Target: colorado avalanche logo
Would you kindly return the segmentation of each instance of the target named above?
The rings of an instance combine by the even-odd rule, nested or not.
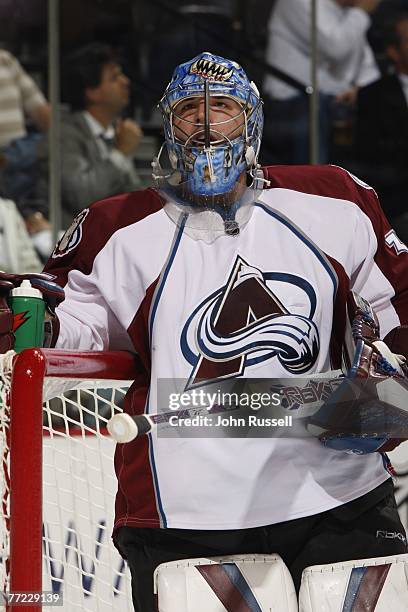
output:
[[[312,319],[316,305],[316,295],[311,285],[306,281],[292,275],[276,273],[263,273],[258,269],[251,266],[238,256],[227,284],[210,296],[197,307],[183,328],[181,346],[184,357],[193,367],[186,389],[220,380],[243,375],[246,369],[253,365],[277,358],[281,365],[291,374],[301,375],[307,372],[315,363],[319,353],[319,336],[317,328]],[[280,281],[296,285],[307,294],[310,302],[310,312],[308,317],[289,313],[283,305],[266,284],[266,280]]]
[[[52,258],[62,257],[74,249],[75,249],[81,240],[82,236],[82,225],[89,212],[89,209],[84,209],[76,216],[70,226],[66,231],[52,253]]]

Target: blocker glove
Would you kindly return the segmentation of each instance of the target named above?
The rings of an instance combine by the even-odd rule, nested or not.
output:
[[[29,280],[32,286],[41,291],[47,309],[51,316],[55,316],[55,309],[65,298],[64,289],[54,282],[55,277],[47,273],[37,273],[15,274],[0,272],[0,353],[4,353],[13,348],[14,344],[13,325],[13,315],[8,302],[12,290],[16,287],[20,286],[23,280]]]
[[[310,423],[315,429],[321,442],[328,448],[359,454],[364,454],[377,451],[386,452],[392,450],[408,438],[408,369],[405,355],[393,353],[396,349],[402,352],[408,337],[396,329],[386,339],[394,339],[390,347],[380,340],[378,320],[369,303],[357,294],[349,294],[348,309],[351,325],[349,346],[347,350],[349,363],[347,373],[339,382],[338,386],[325,403],[311,419]]]

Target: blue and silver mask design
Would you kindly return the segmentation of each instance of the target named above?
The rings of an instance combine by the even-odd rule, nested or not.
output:
[[[167,173],[161,166],[161,152],[153,164],[154,176],[160,187],[181,204],[216,211],[226,220],[233,218],[243,195],[247,190],[246,179],[240,179],[247,170],[254,178],[261,141],[263,122],[262,102],[255,84],[249,81],[242,67],[235,62],[205,52],[177,67],[169,84],[159,104],[164,120],[165,140],[170,169]],[[236,101],[234,116],[225,116],[222,121],[210,122],[211,109],[224,99]],[[185,105],[190,102],[202,105],[200,120],[197,113],[192,121],[185,113]]]

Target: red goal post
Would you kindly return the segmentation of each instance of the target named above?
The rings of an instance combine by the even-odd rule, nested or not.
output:
[[[60,434],[51,423],[60,418],[63,422],[62,437],[71,439],[74,434],[79,434],[80,439],[89,435],[102,436],[104,423],[120,408],[111,400],[101,399],[97,389],[106,388],[112,389],[112,398],[117,387],[122,390],[134,380],[137,374],[136,356],[126,352],[88,352],[51,349],[27,349],[12,358],[8,373],[3,361],[3,371],[0,380],[3,389],[1,410],[3,503],[2,520],[2,555],[3,577],[0,591],[40,593],[44,590],[43,575],[44,526],[43,521],[43,445],[44,429],[48,429],[48,436],[57,438]],[[78,399],[60,399],[65,407],[61,413],[52,413],[46,417],[43,413],[44,392],[51,396],[55,395],[54,388],[68,389],[87,389],[95,402],[89,415],[83,415],[82,399],[83,390],[77,392]],[[105,400],[109,408],[103,419],[94,413]],[[68,417],[65,402],[72,402],[78,416]],[[25,606],[28,612],[42,609],[40,604]],[[90,562],[95,569],[99,550],[97,542],[95,546],[96,558]],[[64,471],[56,480],[65,480],[68,474]],[[69,604],[67,610],[86,609]],[[103,610],[110,608],[97,606],[88,609]],[[89,579],[89,574],[85,578],[92,583],[96,569]],[[51,392],[47,391],[47,384],[51,388]],[[64,576],[64,568],[59,572]]]

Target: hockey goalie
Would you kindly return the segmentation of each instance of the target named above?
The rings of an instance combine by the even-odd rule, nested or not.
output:
[[[258,162],[263,128],[263,107],[259,91],[237,62],[205,52],[177,66],[159,104],[163,119],[164,143],[153,163],[154,188],[118,195],[91,204],[79,214],[54,250],[44,270],[65,290],[65,300],[51,308],[52,346],[87,351],[126,350],[138,355],[141,372],[125,398],[125,411],[130,417],[157,413],[160,380],[178,381],[183,390],[236,379],[309,377],[341,368],[343,356],[347,367],[333,395],[309,417],[309,436],[301,438],[167,438],[152,432],[116,446],[115,466],[118,483],[113,540],[132,573],[133,606],[136,612],[156,612],[155,588],[160,612],[198,612],[260,610],[295,611],[298,591],[301,610],[408,610],[406,535],[396,507],[390,467],[385,452],[406,439],[406,370],[408,311],[408,252],[383,215],[375,191],[347,171],[335,166],[260,166]],[[0,328],[6,349],[12,346],[12,330],[7,298],[12,278],[4,277]],[[351,327],[347,353],[342,354],[348,318]],[[364,298],[349,300],[350,289]]]

